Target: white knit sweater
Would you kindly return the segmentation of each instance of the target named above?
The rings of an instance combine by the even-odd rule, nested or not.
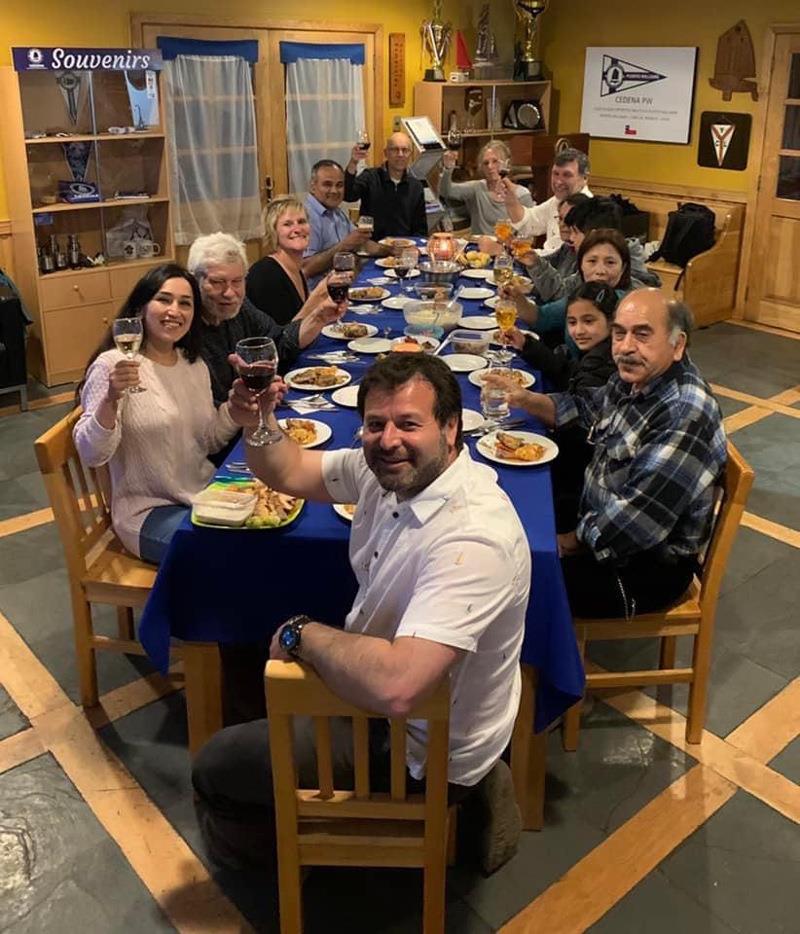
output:
[[[140,379],[147,392],[125,395],[120,402],[114,429],[106,429],[98,422],[95,413],[107,394],[109,374],[122,355],[115,349],[100,354],[90,367],[81,395],[83,412],[74,430],[75,443],[84,464],[92,468],[108,463],[112,486],[112,523],[126,549],[139,556],[139,532],[148,512],[156,506],[185,505],[207,484],[215,470],[206,455],[221,448],[238,430],[230,415],[227,403],[216,409],[213,403],[208,368],[200,358],[191,365],[180,351],[175,366],[163,366],[141,357]]]

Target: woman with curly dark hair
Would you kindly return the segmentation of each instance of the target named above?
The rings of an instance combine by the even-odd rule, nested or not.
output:
[[[131,359],[114,347],[113,324],[90,361],[78,391],[83,412],[74,429],[74,439],[83,463],[92,468],[108,464],[112,488],[112,522],[116,533],[129,551],[152,563],[159,563],[171,538],[190,509],[191,500],[210,480],[215,469],[206,456],[224,446],[238,430],[227,403],[215,409],[208,368],[199,356],[201,295],[195,278],[178,264],[166,264],[150,269],[134,287],[116,318],[142,318],[143,330],[139,359]]]

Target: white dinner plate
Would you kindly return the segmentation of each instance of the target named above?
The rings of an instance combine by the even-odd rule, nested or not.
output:
[[[461,271],[460,275],[467,278],[486,280],[490,280],[493,275],[493,270],[485,268],[468,268]]]
[[[288,419],[284,418],[277,421],[280,427],[285,430],[288,428],[287,423],[293,421],[306,421],[312,423],[316,432],[316,437],[311,441],[301,445],[304,448],[312,448],[323,444],[331,438],[332,434],[332,429],[328,424],[314,419],[298,418],[299,419],[291,418]]]
[[[391,237],[386,237],[377,242],[381,245],[392,248],[397,247],[408,247],[417,246],[416,240],[408,238]]]
[[[522,370],[518,370],[514,367],[510,368],[522,373],[524,378],[521,388],[528,388],[535,384],[535,378],[532,374]],[[468,378],[471,383],[481,388],[483,384],[483,377],[485,373],[476,371],[469,374]]]
[[[329,324],[322,328],[321,334],[334,339],[351,341],[353,339],[341,333],[337,324]],[[367,333],[363,336],[367,338],[374,336],[379,331],[376,326],[369,324],[364,324],[363,327],[367,328]],[[374,308],[370,307],[370,311],[374,313]],[[359,323],[357,322],[346,322],[349,323]]]
[[[404,332],[404,336],[396,338],[391,341],[392,345],[396,344],[407,343],[412,336],[414,340],[423,345],[423,351],[431,352],[435,350],[439,347],[441,342],[436,338],[418,334],[416,333],[408,334],[408,327]]]
[[[461,290],[459,297],[468,300],[482,300],[489,299],[495,294],[491,289],[484,287],[466,287]]]
[[[375,354],[387,352],[391,349],[391,341],[385,338],[379,337],[366,337],[352,340],[347,345],[348,349],[354,352],[359,353]]]
[[[381,303],[381,306],[392,310],[401,310],[408,301],[413,300],[403,295],[399,295],[384,299]]]
[[[487,299],[484,303],[487,307],[491,308],[495,308],[500,300],[499,296],[496,295],[491,298]]]
[[[335,403],[346,407],[357,408],[358,384],[352,385],[352,384],[336,390],[331,394],[331,398]]]
[[[462,409],[462,427],[465,432],[479,428],[485,421],[484,416],[478,411],[470,409]]]
[[[494,315],[483,315],[481,316],[470,316],[462,317],[459,322],[459,326],[464,328],[476,330],[488,330],[497,328],[497,321]]]
[[[538,461],[522,461],[498,457],[495,453],[495,440],[497,432],[493,431],[479,439],[476,446],[478,452],[487,459],[500,464],[517,467],[530,467],[542,465],[555,459],[559,452],[558,446],[551,440],[544,436],[530,432],[511,429],[508,433],[520,438],[526,443],[533,443],[540,444],[545,450],[543,455]]]
[[[327,391],[335,388],[344,386],[351,381],[352,377],[350,373],[342,369],[337,367],[337,375],[338,381],[336,386],[320,386],[309,384],[296,382],[296,377],[312,367],[304,367],[292,371],[286,374],[284,380],[288,386],[297,390],[312,392]]]
[[[441,358],[453,372],[470,373],[487,367],[487,360],[483,357],[473,354],[454,353],[442,356]]]
[[[348,507],[344,504],[333,503],[332,506],[334,512],[346,521],[351,522],[353,521],[354,512],[352,515],[348,510]],[[351,503],[350,508],[355,508]]]
[[[399,259],[393,256],[383,257],[375,260],[375,265],[381,268],[388,269],[393,268],[399,261]]]
[[[371,302],[380,301],[390,296],[390,291],[382,287],[364,286],[353,286],[348,292],[348,300],[356,302]],[[369,297],[363,294],[353,294],[362,292],[368,288],[376,288],[380,289],[380,294],[373,297]]]
[[[390,278],[399,279],[396,272],[394,268],[386,268],[385,275]],[[408,271],[406,278],[413,278],[418,276],[422,273],[417,269],[415,268]]]

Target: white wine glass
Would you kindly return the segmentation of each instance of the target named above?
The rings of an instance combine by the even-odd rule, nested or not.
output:
[[[498,288],[509,285],[513,278],[513,259],[509,254],[504,252],[495,257],[493,269],[493,281]]]
[[[112,334],[116,348],[129,360],[135,360],[141,346],[144,334],[143,319],[138,317],[118,318],[114,320],[112,327]],[[130,393],[138,393],[146,391],[146,387],[138,384],[125,390]]]
[[[281,441],[283,435],[281,431],[270,428],[266,423],[261,399],[276,375],[279,357],[275,343],[272,339],[264,337],[254,337],[241,340],[236,344],[235,352],[238,358],[237,371],[245,385],[257,402],[259,415],[259,426],[245,435],[245,441],[249,446],[260,447]]]

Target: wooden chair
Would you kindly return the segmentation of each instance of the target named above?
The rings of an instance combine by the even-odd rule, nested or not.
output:
[[[356,708],[333,694],[312,670],[293,662],[269,661],[265,677],[276,817],[281,934],[299,934],[302,930],[301,865],[419,867],[424,869],[423,934],[435,934],[444,930],[445,904],[445,877],[449,831],[454,828],[455,809],[447,809],[447,775],[449,718],[449,683],[446,678],[432,696],[418,706],[408,717],[428,720],[428,743],[425,794],[406,793],[406,722],[402,719],[391,719],[391,788],[389,793],[370,792],[368,753],[368,719],[382,717]],[[315,720],[319,789],[298,789],[292,742],[292,717],[309,716]],[[354,791],[334,789],[330,725],[330,717],[353,718]]]
[[[156,568],[126,553],[111,529],[109,476],[105,468],[85,470],[80,461],[73,440],[73,430],[82,410],[76,408],[36,440],[34,447],[64,549],[71,597],[81,700],[84,706],[97,705],[98,691],[95,653],[100,649],[142,655],[145,651],[135,638],[132,608],[143,606],[155,580]],[[91,607],[92,603],[109,604],[117,607],[118,638],[96,635],[93,630]]]
[[[704,559],[699,580],[694,581],[680,603],[665,611],[637,616],[629,621],[621,619],[575,619],[576,636],[583,657],[587,641],[660,637],[659,669],[619,672],[586,672],[586,689],[629,688],[650,685],[685,683],[690,684],[686,734],[687,743],[701,742],[705,720],[712,642],[718,597],[727,562],[754,478],[754,472],[732,443],[728,442],[728,456],[714,528]],[[563,741],[565,749],[574,751],[577,747],[581,706],[580,702],[568,710],[564,720]],[[675,668],[677,636],[690,635],[694,638],[692,664],[686,668]]]
[[[515,722],[511,743],[511,770],[517,802],[521,813],[523,830],[541,830],[543,825],[546,765],[546,732],[534,734],[535,697],[537,678],[536,668],[523,662],[521,666],[522,684],[520,705]]]

